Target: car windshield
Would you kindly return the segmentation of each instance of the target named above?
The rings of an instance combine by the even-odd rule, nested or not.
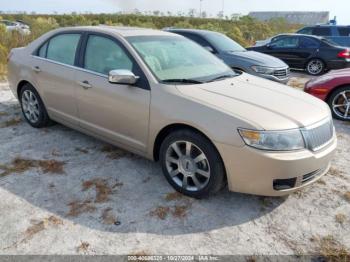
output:
[[[134,36],[132,37],[127,37],[127,39],[140,55],[149,68],[159,81],[166,83],[195,84],[217,80],[227,77],[232,77],[237,75],[224,63],[209,52],[197,44],[185,38],[176,36]]]
[[[247,50],[230,38],[220,33],[209,33],[207,34],[206,35],[206,39],[217,49],[222,51],[231,52],[243,52]]]

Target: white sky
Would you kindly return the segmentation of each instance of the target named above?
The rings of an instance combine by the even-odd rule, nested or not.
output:
[[[194,8],[199,10],[200,0],[0,0],[0,11],[25,11],[29,12],[34,11],[38,13],[52,13],[55,11],[59,13],[78,12],[89,12],[98,13],[102,12],[111,13],[119,11],[129,11],[137,8],[143,11],[158,10],[166,12],[171,11],[175,13],[178,11],[183,11],[187,13],[190,8]],[[350,17],[349,13],[350,7],[350,0],[203,0],[201,8],[209,14],[216,15],[222,8],[222,2],[224,1],[225,10],[225,14],[238,13],[246,14],[251,11],[330,11],[331,17],[336,16],[339,24],[350,24]]]

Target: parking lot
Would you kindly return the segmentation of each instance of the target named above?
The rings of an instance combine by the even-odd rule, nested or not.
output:
[[[261,197],[228,192],[226,188],[217,195],[205,200],[194,200],[175,193],[163,176],[159,165],[89,137],[59,124],[43,129],[33,129],[22,119],[19,106],[5,82],[0,85],[0,254],[179,254],[246,254],[329,254],[342,255],[350,250],[350,123],[335,121],[339,145],[330,172],[323,178],[308,188],[283,198]],[[309,77],[295,72],[290,84],[300,89]]]

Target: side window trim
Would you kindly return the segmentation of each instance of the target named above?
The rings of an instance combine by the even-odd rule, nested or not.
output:
[[[72,30],[70,31],[66,31],[57,33],[51,36],[47,39],[36,49],[35,48],[34,52],[31,54],[37,57],[41,58],[58,63],[63,65],[72,66],[77,66],[77,62],[81,45],[82,39],[85,33],[84,31],[76,31]],[[74,63],[73,65],[68,65],[64,63],[47,58],[47,54],[49,49],[50,43],[51,40],[56,37],[60,35],[64,35],[66,34],[78,34],[81,36],[80,37],[76,50],[75,54]],[[41,48],[45,45],[46,43],[47,45],[45,53],[45,57],[40,57],[39,53]]]
[[[89,36],[93,35],[94,36],[104,37],[111,40],[121,47],[122,49],[135,66],[137,71],[138,71],[140,78],[139,82],[137,83],[143,82],[143,86],[137,85],[136,86],[142,89],[148,90],[152,89],[150,87],[149,81],[146,76],[139,64],[138,64],[136,60],[130,53],[121,41],[112,36],[111,35],[99,32],[89,31],[85,31],[87,32],[84,32],[81,38],[81,44],[79,50],[77,50],[78,58],[77,65],[76,65],[79,69],[89,73],[108,78],[108,75],[103,74],[87,69],[84,68],[85,59],[85,55],[87,47],[87,43],[89,38]]]

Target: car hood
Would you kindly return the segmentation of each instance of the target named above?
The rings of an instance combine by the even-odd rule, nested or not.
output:
[[[196,101],[231,115],[244,121],[255,128],[266,130],[280,130],[304,127],[314,124],[330,116],[330,111],[326,103],[303,92],[287,86],[243,73],[242,75],[230,79],[197,85],[181,85],[177,86],[178,90],[184,95]]]
[[[223,53],[223,57],[226,63],[236,63],[244,61],[244,62],[249,63],[249,66],[255,65],[271,67],[278,68],[284,67],[288,67],[288,65],[281,60],[275,57],[265,54],[254,51],[246,51],[242,52],[227,52]]]

